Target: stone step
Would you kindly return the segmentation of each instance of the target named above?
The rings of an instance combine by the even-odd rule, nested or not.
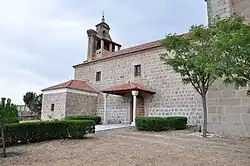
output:
[[[124,132],[135,131],[135,127],[133,126],[125,126],[127,127],[115,128],[108,129],[102,130],[98,130],[94,132],[96,133],[92,134],[89,134],[87,135],[91,137],[96,136],[107,136],[119,134]]]

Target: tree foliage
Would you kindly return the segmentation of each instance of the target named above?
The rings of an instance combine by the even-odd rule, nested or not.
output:
[[[212,25],[212,27],[216,33],[216,46],[218,50],[223,53],[223,62],[224,66],[223,74],[224,82],[227,84],[234,84],[237,88],[240,86],[245,86],[249,85],[250,81],[250,26],[244,23],[244,17],[236,15],[232,16],[232,17],[219,21]]]
[[[23,96],[23,100],[24,102],[31,111],[35,113],[39,114],[41,113],[42,101],[42,94],[37,95],[36,93],[32,92],[28,92]]]
[[[3,156],[6,157],[5,137],[5,133],[4,132],[6,125],[11,123],[15,123],[19,122],[19,119],[17,107],[16,105],[12,104],[10,99],[7,99],[7,102],[6,99],[7,98],[2,98],[0,104],[0,122],[1,134],[3,150]]]
[[[197,26],[192,26],[188,34],[180,36],[175,34],[168,34],[162,42],[163,46],[165,46],[167,53],[161,55],[161,59],[163,60],[166,65],[172,66],[175,71],[181,75],[184,84],[188,84],[191,83],[196,90],[200,95],[204,95],[207,91],[209,86],[215,81],[220,73],[216,69],[219,63],[218,64],[219,57],[217,56],[216,49],[213,49],[213,40],[212,42],[213,31],[202,25]]]
[[[168,34],[161,44],[166,48],[166,53],[161,55],[161,58],[166,65],[170,65],[174,70],[176,72],[180,74],[184,84],[191,84],[202,97],[204,114],[203,121],[203,136],[206,137],[207,127],[207,112],[206,95],[209,87],[213,82],[219,78],[223,78],[226,84],[233,83],[237,86],[245,86],[250,80],[250,41],[249,26],[243,23],[243,18],[234,14],[233,16],[223,20],[216,20],[206,28],[204,25],[192,26],[189,32],[184,35]]]

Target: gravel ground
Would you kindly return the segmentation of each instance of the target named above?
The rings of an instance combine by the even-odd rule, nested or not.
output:
[[[147,166],[161,166],[159,165],[170,166],[250,166],[250,139],[236,139],[214,138],[209,138],[205,139],[192,135],[186,131],[178,131],[173,132],[154,133],[140,132],[126,132],[110,136],[98,136],[82,140],[63,140],[46,142],[20,146],[8,148],[8,152],[16,152],[22,154],[19,156],[4,158],[0,158],[0,165],[3,166],[81,166],[100,166],[104,165],[111,166],[140,166],[138,165]]]

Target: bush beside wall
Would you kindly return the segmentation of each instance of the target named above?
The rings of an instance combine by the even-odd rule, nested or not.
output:
[[[68,121],[64,120],[66,121],[49,121],[35,122],[19,123],[11,124],[6,126],[6,142],[7,146],[37,142],[52,140],[61,139],[71,138],[76,139],[83,139],[86,134],[95,132],[95,122],[90,120],[80,120]]]
[[[80,115],[76,116],[71,116],[67,117],[67,119],[72,120],[91,120],[95,121],[96,124],[101,124],[101,117],[100,116],[90,115],[85,116],[83,115]]]
[[[155,131],[157,132],[171,130],[178,130],[185,129],[186,127],[187,122],[187,118],[185,117],[136,117],[136,121],[135,122],[137,130],[142,131]]]

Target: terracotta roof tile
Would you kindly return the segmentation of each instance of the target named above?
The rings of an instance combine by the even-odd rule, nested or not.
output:
[[[54,86],[49,87],[42,90],[43,91],[53,90],[58,89],[66,88],[71,89],[82,90],[80,91],[96,92],[97,94],[97,91],[87,83],[85,81],[75,80],[69,80],[69,81],[59,84],[58,84]]]
[[[118,93],[123,91],[138,90],[150,93],[155,93],[152,89],[148,88],[147,88],[144,86],[140,84],[134,83],[127,83],[120,85],[111,87],[106,89],[102,90],[102,92],[109,93]]]

